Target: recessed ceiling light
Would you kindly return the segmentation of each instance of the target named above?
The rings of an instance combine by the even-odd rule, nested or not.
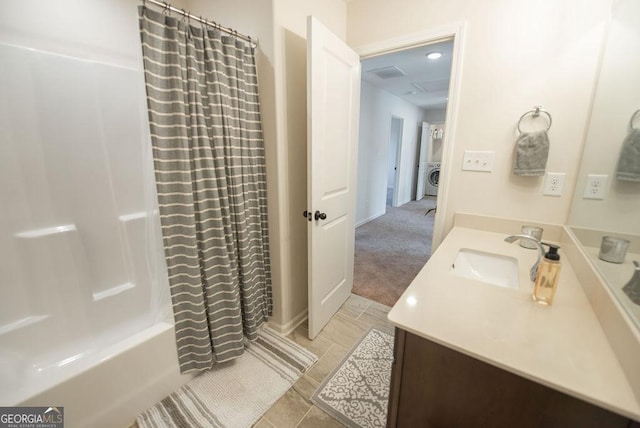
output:
[[[426,56],[428,59],[433,60],[439,59],[442,55],[442,53],[440,52],[435,51],[433,52],[427,53]]]

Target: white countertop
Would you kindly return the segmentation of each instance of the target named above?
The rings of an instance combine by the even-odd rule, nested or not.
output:
[[[536,260],[536,251],[504,242],[505,234],[458,227],[454,227],[390,312],[388,318],[391,323],[400,328],[516,374],[636,420],[640,420],[640,405],[582,289],[570,264],[563,258],[558,288],[553,306],[547,307],[535,303],[531,296],[533,286],[528,277],[530,268]],[[466,248],[515,257],[518,261],[519,274],[519,289],[508,289],[461,277],[450,273],[451,266],[460,248]]]

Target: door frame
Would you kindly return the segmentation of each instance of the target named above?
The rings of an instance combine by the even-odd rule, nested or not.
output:
[[[422,121],[418,128],[418,134],[420,137],[417,147],[417,152],[416,156],[417,162],[416,175],[417,179],[415,195],[415,201],[422,200],[425,196],[425,191],[427,176],[427,165],[430,160],[432,148],[432,140],[429,134],[430,122]],[[422,158],[423,152],[424,150],[424,176],[422,182],[422,195],[419,195],[418,190],[421,185],[421,179],[420,168],[423,161]],[[429,126],[425,131],[425,125]],[[425,138],[428,134],[429,138]]]
[[[394,174],[394,183],[392,199],[392,206],[397,208],[398,204],[398,200],[399,184],[400,174],[402,163],[402,149],[404,126],[404,118],[400,116],[394,115],[392,113],[391,117],[389,133],[389,140],[387,148],[387,152],[389,152],[389,144],[391,144],[391,138],[393,127],[394,120],[398,121],[400,126],[399,126],[397,142],[395,161],[396,164]],[[385,213],[386,211],[386,203],[385,205]],[[388,190],[388,183],[387,188]]]
[[[448,201],[450,191],[451,171],[454,164],[453,160],[456,125],[459,109],[459,105],[463,51],[465,40],[465,22],[459,22],[403,36],[397,37],[354,48],[355,52],[363,59],[382,55],[450,39],[454,40],[449,96],[445,120],[447,128],[443,141],[443,153],[441,165],[445,168],[441,170],[437,200],[438,210],[435,217],[432,245],[433,252],[442,241],[451,225],[449,219]]]

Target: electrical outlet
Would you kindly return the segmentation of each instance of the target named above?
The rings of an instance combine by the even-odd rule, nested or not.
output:
[[[543,195],[556,196],[561,196],[562,194],[566,173],[550,173],[552,172],[546,174],[544,186]]]
[[[588,174],[587,177],[584,193],[583,195],[584,199],[592,199],[601,200],[605,198],[606,187],[608,175],[604,174]]]
[[[488,172],[492,172],[494,163],[495,155],[495,151],[465,151],[464,154],[462,170],[473,171]]]

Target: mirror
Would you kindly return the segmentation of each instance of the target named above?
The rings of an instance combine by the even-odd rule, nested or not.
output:
[[[630,121],[635,129],[640,129],[640,113],[635,114],[640,107],[640,0],[620,0],[614,3],[611,24],[607,38],[581,165],[568,224],[599,271],[619,301],[640,329],[640,305],[633,302],[623,288],[634,275],[634,260],[640,261],[640,173],[624,176],[638,181],[621,180],[617,176],[619,159],[624,146],[630,145]],[[623,263],[606,262],[599,258],[601,242],[605,235],[629,240],[630,244]],[[640,152],[636,151],[634,157],[625,149],[625,159],[634,161],[640,171]]]

